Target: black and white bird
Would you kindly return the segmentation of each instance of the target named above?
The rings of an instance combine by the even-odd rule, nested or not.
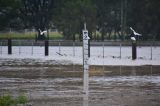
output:
[[[132,34],[130,36],[131,40],[136,41],[136,36],[141,36],[143,35],[136,32],[135,31],[131,26],[130,29],[132,32]]]
[[[42,35],[48,32],[46,30],[42,31],[39,29],[40,33],[40,35]]]

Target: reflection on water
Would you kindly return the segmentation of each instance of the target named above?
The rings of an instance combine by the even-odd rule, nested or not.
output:
[[[85,95],[82,91],[83,89],[82,72],[77,69],[81,66],[76,67],[76,66],[67,67],[69,66],[63,66],[62,69],[56,67],[58,66],[54,66],[52,67],[0,67],[0,95],[4,95],[9,94],[15,96],[22,93],[26,95],[29,99],[31,104],[34,104],[34,106],[48,106],[52,105],[61,106],[97,106],[116,105],[145,105],[144,102],[148,105],[160,105],[160,75],[159,66],[141,66],[137,67],[117,66],[118,67],[108,66],[101,67],[95,66],[90,66],[89,91],[89,95]],[[66,70],[72,68],[76,69],[75,70]]]
[[[88,94],[84,94],[86,95],[83,95],[83,106],[89,106],[88,102],[89,100],[89,98]]]
[[[131,74],[131,75],[136,76],[136,71],[135,67],[132,67]]]

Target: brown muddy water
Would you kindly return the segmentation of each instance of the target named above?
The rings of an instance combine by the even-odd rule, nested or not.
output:
[[[32,105],[30,106],[160,106],[160,66],[90,66],[89,75],[90,73],[89,84],[89,94],[88,96],[83,93],[83,73],[81,65],[0,65],[0,95],[11,95],[16,97],[21,94],[26,95],[30,101],[27,103]]]

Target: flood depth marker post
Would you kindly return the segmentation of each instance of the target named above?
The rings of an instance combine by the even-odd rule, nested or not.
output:
[[[89,72],[89,68],[88,59],[89,61],[88,52],[88,41],[90,38],[88,36],[88,30],[86,28],[86,23],[84,23],[83,38],[83,90],[86,95],[88,95],[88,91],[89,87],[88,84],[89,86],[89,73],[88,70]]]

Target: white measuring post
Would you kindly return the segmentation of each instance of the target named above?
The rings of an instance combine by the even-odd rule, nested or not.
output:
[[[88,52],[88,41],[90,38],[88,36],[88,30],[86,28],[86,24],[84,24],[83,37],[83,90],[86,95],[88,95],[89,83],[89,68],[88,59],[89,61]]]

